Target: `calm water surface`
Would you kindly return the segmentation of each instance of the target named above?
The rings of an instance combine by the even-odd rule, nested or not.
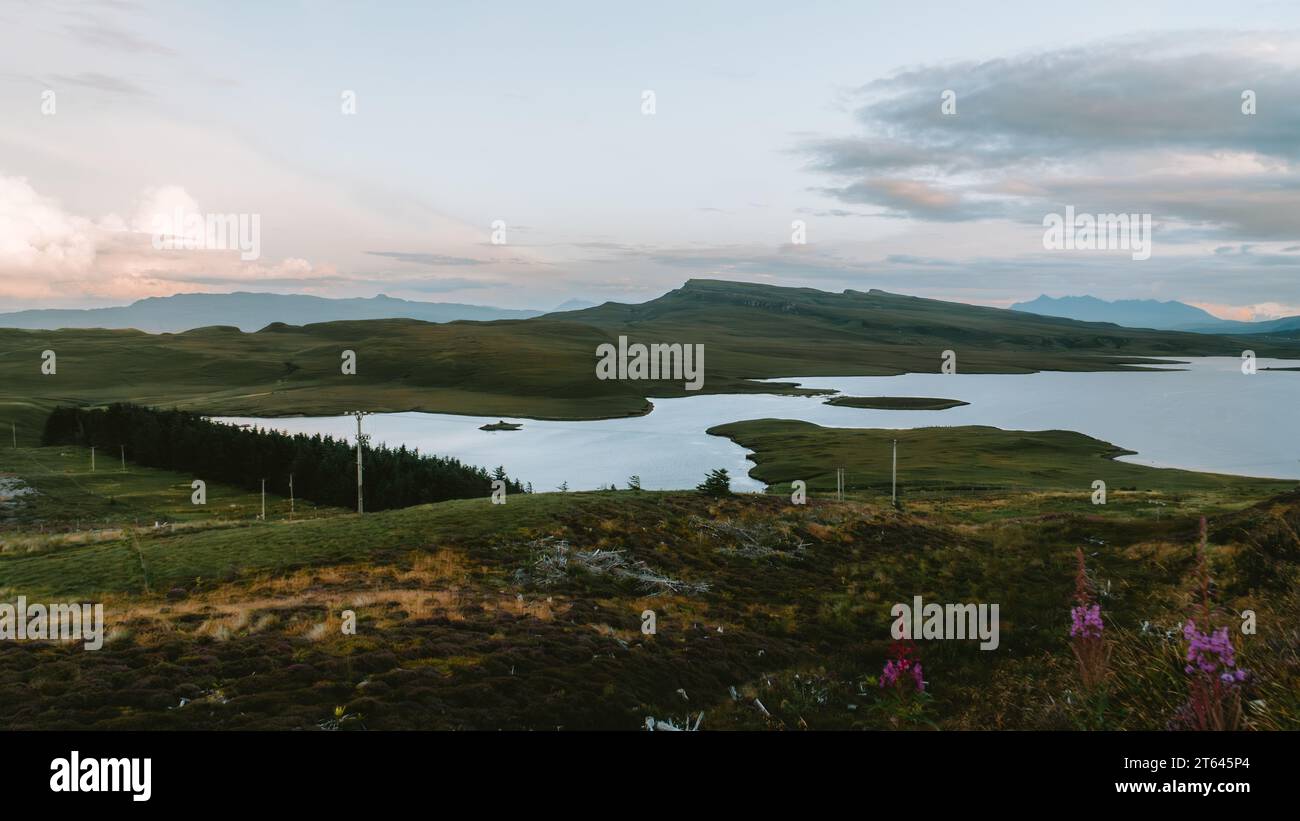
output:
[[[1276,478],[1300,479],[1300,371],[1243,374],[1236,358],[1196,358],[1159,372],[1085,373],[1047,372],[1019,375],[911,374],[889,377],[783,377],[806,387],[836,389],[848,396],[924,396],[963,400],[970,405],[941,411],[873,410],[827,406],[822,398],[751,395],[714,395],[654,400],[655,410],[644,417],[578,422],[505,419],[524,424],[518,432],[483,432],[477,428],[498,418],[419,413],[379,414],[365,418],[365,429],[376,442],[411,447],[487,467],[505,466],[509,474],[543,492],[565,483],[574,491],[615,483],[623,487],[629,475],[639,474],[646,489],[690,488],[699,483],[708,470],[725,466],[734,478],[734,490],[762,490],[762,484],[748,477],[747,450],[703,431],[721,423],[760,418],[798,419],[829,427],[910,428],[945,425],[985,425],[1018,430],[1071,429],[1137,452],[1123,460],[1141,464]],[[356,433],[352,417],[264,419],[228,417],[222,421],[253,424],[289,432],[321,433],[351,439]],[[1259,367],[1300,366],[1300,362],[1260,359]]]

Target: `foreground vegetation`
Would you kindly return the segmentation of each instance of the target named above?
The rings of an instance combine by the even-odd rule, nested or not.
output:
[[[1179,626],[1193,612],[1199,515],[1209,514],[1209,558],[1220,621],[1233,627],[1240,665],[1250,669],[1244,720],[1257,729],[1300,729],[1300,637],[1292,621],[1300,602],[1295,570],[1300,551],[1300,493],[1284,492],[1256,503],[1243,497],[1244,486],[1150,471],[1147,485],[1103,506],[1060,504],[1073,489],[1003,487],[957,500],[910,485],[902,511],[867,493],[837,503],[816,483],[807,505],[793,505],[785,494],[733,496],[629,491],[511,495],[503,506],[474,498],[358,516],[324,508],[291,522],[279,499],[266,522],[216,506],[174,528],[137,527],[109,504],[93,540],[52,526],[86,503],[60,494],[68,480],[88,497],[110,492],[109,474],[88,476],[83,450],[46,448],[9,451],[0,464],[39,491],[16,500],[0,530],[0,600],[103,600],[110,633],[104,649],[0,641],[0,727],[386,729],[395,728],[641,728],[647,720],[709,729],[896,728],[1163,728],[1177,725],[1188,691]],[[878,680],[891,649],[890,607],[918,595],[932,602],[997,602],[1001,609],[1001,645],[985,652],[973,641],[917,641],[926,681],[925,698],[902,702]],[[1104,704],[1085,698],[1070,647],[1070,606],[1081,545],[1114,648]],[[135,511],[187,501],[185,477],[129,466],[112,487]],[[1244,608],[1257,613],[1258,634],[1236,632]],[[1131,496],[1168,503],[1158,517],[1153,505],[1122,503]],[[347,609],[357,614],[355,635],[342,630]],[[641,632],[646,610],[655,614],[655,634]],[[988,437],[981,448],[994,452],[1004,443]]]

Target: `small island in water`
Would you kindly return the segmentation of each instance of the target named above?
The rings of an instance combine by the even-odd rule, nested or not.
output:
[[[480,426],[479,430],[490,431],[512,431],[521,429],[522,425],[518,423],[508,423],[500,420],[496,423],[491,423]]]
[[[911,397],[865,397],[837,396],[826,400],[825,404],[870,409],[919,410],[941,410],[970,404],[964,401],[941,398]]]

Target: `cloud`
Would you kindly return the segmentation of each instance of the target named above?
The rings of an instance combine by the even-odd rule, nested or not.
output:
[[[503,281],[472,280],[463,278],[441,278],[431,279],[425,278],[418,280],[403,280],[394,282],[393,280],[377,280],[378,284],[389,286],[396,285],[408,291],[418,293],[447,293],[464,290],[510,287],[510,283]]]
[[[129,223],[130,229],[142,233],[152,233],[160,223],[171,224],[176,213],[186,214],[199,212],[198,202],[180,185],[163,185],[165,186],[147,188],[142,191],[134,214]],[[179,230],[184,226],[174,226]]]
[[[128,219],[112,213],[93,219],[68,212],[57,200],[40,195],[25,178],[0,176],[0,297],[17,300],[60,300],[71,294],[92,299],[129,299],[172,294],[182,290],[195,290],[191,285],[260,284],[286,280],[324,284],[338,278],[333,266],[315,265],[303,258],[288,258],[273,262],[242,260],[240,248],[156,248],[155,219],[163,214],[169,221],[177,208],[186,214],[200,214],[198,203],[180,186],[168,185],[142,190],[134,212]]]
[[[176,54],[174,49],[143,38],[128,31],[117,28],[99,21],[92,21],[70,24],[65,28],[83,43],[95,47],[135,54],[143,53],[168,56]]]
[[[886,261],[892,265],[905,265],[935,267],[953,267],[959,264],[949,260],[905,254],[891,254],[886,257]]]
[[[84,271],[95,260],[96,244],[94,225],[89,221],[66,213],[56,201],[39,195],[23,177],[0,177],[0,272],[18,272],[31,277],[56,276]]]
[[[52,85],[64,84],[78,86],[106,92],[128,96],[145,96],[149,93],[134,83],[124,79],[96,72],[84,72],[74,75],[54,75]]]
[[[802,207],[796,210],[797,213],[806,214],[817,217],[863,217],[874,216],[871,214],[837,208],[823,209],[815,209]]]
[[[1193,306],[1205,310],[1219,318],[1245,322],[1262,321],[1300,315],[1300,305],[1293,305],[1271,302],[1241,305],[1201,302],[1191,302]]]
[[[1001,211],[989,203],[977,204],[959,190],[929,181],[913,179],[865,179],[842,187],[821,190],[847,203],[884,205],[890,216],[908,216],[940,221],[972,219],[1000,215]]]
[[[390,258],[403,262],[432,266],[471,266],[485,264],[485,261],[471,258],[450,256],[427,253],[417,253],[390,251],[368,251],[364,252],[370,255]]]
[[[1293,90],[1300,87],[1300,36],[1293,34],[1194,34],[1144,36],[1004,59],[911,68],[862,86],[853,93],[859,134],[808,139],[796,148],[811,172],[835,182],[816,189],[844,203],[881,206],[886,214],[928,221],[955,221],[1000,218],[1031,222],[1067,203],[1096,212],[1151,212],[1158,220],[1181,221],[1203,234],[1271,240],[1300,234],[1300,210],[1289,206],[1300,193],[1300,109]],[[956,93],[956,115],[943,115],[939,105],[945,89]],[[1242,94],[1248,90],[1255,94],[1256,114],[1243,114]]]

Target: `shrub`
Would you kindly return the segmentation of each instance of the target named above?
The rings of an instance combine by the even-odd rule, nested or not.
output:
[[[707,495],[715,497],[723,497],[733,495],[730,486],[730,478],[728,472],[724,467],[712,471],[708,474],[704,482],[697,486],[698,491]]]

